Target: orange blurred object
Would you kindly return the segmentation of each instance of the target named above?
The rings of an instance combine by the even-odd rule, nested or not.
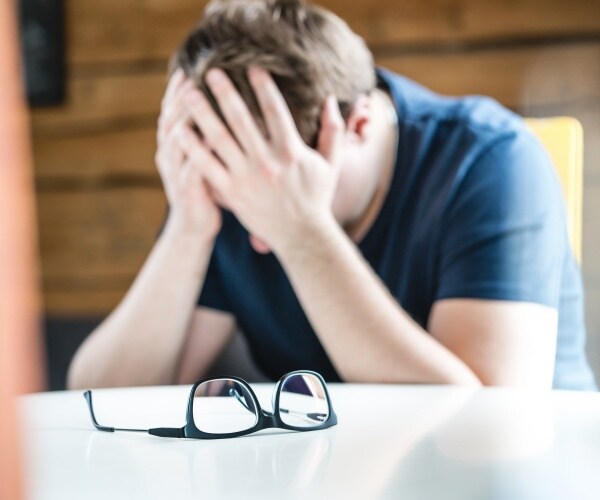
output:
[[[16,4],[15,0],[2,0],[0,6],[0,288],[0,499],[12,500],[23,498],[24,492],[21,470],[22,454],[20,448],[21,435],[18,430],[16,395],[42,389],[42,361],[40,345],[40,316],[38,286],[38,260],[35,227],[34,193],[27,110],[23,95],[18,47]]]

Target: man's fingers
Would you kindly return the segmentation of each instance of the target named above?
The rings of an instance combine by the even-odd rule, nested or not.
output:
[[[161,108],[164,108],[171,98],[177,89],[182,83],[184,80],[184,73],[182,69],[178,68],[171,76],[164,94],[161,105]]]
[[[168,160],[169,167],[171,170],[175,170],[181,167],[185,156],[178,140],[179,129],[185,127],[185,123],[180,123],[178,126],[174,127],[167,137],[165,143],[165,147],[166,157]]]
[[[203,93],[194,88],[187,92],[185,98],[188,112],[202,133],[204,138],[204,142],[216,153],[231,171],[239,171],[245,162],[244,156],[238,144],[232,136]]]
[[[318,141],[318,150],[321,154],[330,164],[335,165],[339,162],[342,148],[345,125],[339,109],[338,100],[333,96],[329,96],[326,100],[323,108],[321,120],[321,129]]]
[[[260,106],[272,143],[279,152],[287,153],[292,153],[292,149],[301,141],[301,139],[289,108],[279,89],[269,73],[265,70],[257,66],[251,66],[248,71],[248,76]]]
[[[171,75],[161,103],[161,112],[159,117],[158,136],[160,138],[165,136],[167,131],[164,125],[165,118],[169,112],[170,106],[177,91],[185,82],[184,72],[180,67]]]
[[[207,72],[206,80],[230,128],[246,153],[254,158],[266,157],[267,148],[263,137],[255,121],[248,108],[235,87],[223,70],[217,68],[213,68]]]
[[[164,140],[164,139],[178,121],[189,121],[189,117],[187,112],[184,98],[186,94],[190,89],[194,88],[194,83],[190,80],[186,80],[179,86],[178,86],[174,93],[162,109],[158,125],[158,141]]]
[[[180,171],[185,157],[184,153],[178,141],[178,128],[176,125],[170,132],[161,143],[158,148],[155,158],[157,168],[164,184],[171,184]]]
[[[231,182],[230,175],[222,163],[212,154],[210,150],[197,136],[189,127],[185,126],[178,130],[178,140],[183,152],[197,167],[203,176],[210,184],[222,197],[226,198],[230,190]]]

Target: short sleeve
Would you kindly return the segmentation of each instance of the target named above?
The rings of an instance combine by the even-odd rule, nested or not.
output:
[[[524,129],[497,141],[475,160],[458,184],[449,198],[443,218],[439,259],[440,269],[436,300],[448,298],[474,298],[534,302],[558,308],[562,270],[565,254],[569,249],[562,193],[550,159],[535,138]]]

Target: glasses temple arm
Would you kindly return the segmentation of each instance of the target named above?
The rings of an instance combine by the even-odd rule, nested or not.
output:
[[[98,430],[106,432],[124,431],[131,432],[149,432],[149,429],[138,429],[118,428],[105,426],[101,425],[97,422],[93,408],[92,399],[92,394],[91,390],[86,390],[83,395],[87,403],[91,419],[95,428]]]
[[[256,412],[250,408],[244,399],[235,388],[230,388],[229,392],[230,396],[234,396],[236,400],[250,412],[254,414],[256,414]]]
[[[280,411],[284,413],[300,415],[300,416],[305,417],[311,420],[315,420],[321,422],[325,420],[328,414],[320,413],[305,413],[297,411],[284,408],[280,408]],[[231,387],[229,394],[235,397],[239,403],[243,405],[247,410],[254,414],[255,413],[247,404],[238,391]]]
[[[161,437],[180,438],[184,437],[181,428],[152,428],[147,431],[150,435]]]
[[[280,408],[280,412],[286,413],[289,414],[295,414],[300,416],[305,417],[311,420],[314,420],[322,422],[326,419],[328,415],[324,413],[308,413],[300,412],[295,410],[291,410],[284,408]]]

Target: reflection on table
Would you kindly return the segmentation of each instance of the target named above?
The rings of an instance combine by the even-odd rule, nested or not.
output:
[[[240,438],[211,441],[167,439],[142,434],[102,433],[93,429],[80,391],[27,396],[21,401],[31,499],[124,498],[335,498],[428,499],[433,498],[490,499],[597,499],[600,484],[600,395],[563,392],[523,392],[501,389],[472,389],[428,386],[332,385],[328,387],[340,423],[334,428],[312,432],[265,431]],[[160,387],[93,391],[97,418],[108,425],[127,427],[183,426],[190,387]],[[270,408],[273,384],[252,385],[264,410]]]

